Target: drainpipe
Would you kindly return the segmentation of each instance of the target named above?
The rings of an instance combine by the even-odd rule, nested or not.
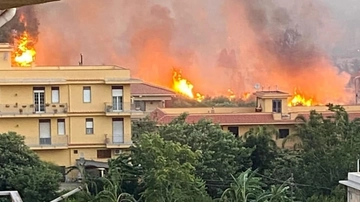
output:
[[[16,13],[16,8],[12,8],[7,10],[6,10],[0,14],[0,27],[1,27],[11,20],[15,15]]]

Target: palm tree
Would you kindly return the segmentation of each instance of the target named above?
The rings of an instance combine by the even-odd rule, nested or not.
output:
[[[224,191],[221,197],[222,202],[223,201],[230,202],[249,202],[256,201],[259,196],[263,196],[264,192],[262,188],[261,178],[257,177],[255,177],[255,172],[253,172],[249,169],[242,173],[236,178],[232,175],[234,182],[230,184],[230,187]]]

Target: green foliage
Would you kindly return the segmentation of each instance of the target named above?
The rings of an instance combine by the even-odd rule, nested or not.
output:
[[[234,182],[230,184],[230,187],[224,191],[221,197],[221,201],[228,202],[289,202],[293,201],[293,198],[289,197],[289,186],[284,183],[279,186],[271,186],[270,190],[263,190],[264,185],[261,177],[256,177],[256,171],[251,171],[251,168],[242,173],[236,178],[232,176]]]
[[[246,132],[244,136],[245,142],[244,146],[250,148],[254,148],[253,152],[251,153],[252,167],[254,170],[257,169],[262,173],[264,169],[269,169],[271,162],[273,162],[276,157],[278,152],[278,148],[274,139],[277,139],[278,135],[278,131],[274,127],[268,126],[257,126],[259,127],[252,128],[247,132]]]
[[[147,116],[146,118],[134,121],[132,121],[132,136],[133,140],[135,140],[143,133],[150,133],[155,132],[157,128],[156,127],[156,122],[152,120]]]
[[[158,134],[142,134],[136,143],[135,147],[132,148],[134,163],[133,165],[140,165],[143,169],[143,174],[140,179],[144,183],[146,188],[142,195],[145,201],[167,201],[165,202],[181,201],[185,202],[198,201],[198,199],[203,199],[207,197],[203,182],[195,176],[195,166],[198,162],[199,157],[201,157],[201,153],[198,151],[193,152],[189,147],[176,143],[162,139]]]
[[[215,125],[210,121],[205,119],[193,124],[189,124],[185,122],[187,114],[182,114],[167,125],[159,126],[159,134],[166,140],[189,146],[192,151],[201,151],[202,155],[199,160],[199,162],[196,166],[196,175],[206,181],[206,185],[208,192],[212,197],[219,197],[231,178],[231,174],[237,174],[245,170],[251,166],[250,155],[252,148],[245,148],[240,138],[236,138],[233,134],[223,131],[219,125]]]
[[[0,190],[17,190],[20,194],[24,202],[40,201],[49,201],[56,198],[56,192],[59,188],[59,183],[61,178],[61,174],[53,169],[53,166],[41,161],[37,155],[24,144],[24,137],[18,135],[14,132],[10,132],[8,133],[4,133],[0,135]]]
[[[200,102],[194,99],[190,99],[186,97],[181,96],[177,96],[177,97],[173,99],[173,102],[172,107],[255,107],[255,102],[249,101],[245,101],[241,99],[230,99],[227,97],[222,96],[216,97],[206,97]],[[250,100],[252,99],[247,99]]]

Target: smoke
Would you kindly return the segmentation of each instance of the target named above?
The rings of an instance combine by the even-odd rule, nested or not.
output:
[[[0,43],[13,43],[19,33],[23,33],[24,31],[28,32],[35,44],[37,41],[39,32],[38,31],[39,27],[39,23],[35,12],[34,7],[29,6],[25,6],[25,7],[18,8],[16,13],[14,17],[7,23],[2,27],[0,29]]]
[[[349,100],[345,87],[349,79],[349,75],[340,75],[328,56],[327,50],[331,49],[341,36],[341,32],[327,7],[319,1],[306,0],[300,1],[274,0],[195,0],[139,0],[135,1],[121,0],[96,1],[92,0],[64,1],[35,6],[41,26],[39,28],[40,33],[37,45],[37,65],[74,65],[78,63],[80,53],[84,54],[84,63],[88,65],[111,64],[122,66],[132,70],[132,75],[156,84],[171,87],[172,71],[173,67],[182,69],[183,76],[193,83],[196,91],[210,95],[226,94],[229,88],[237,94],[254,90],[254,85],[259,82],[267,90],[276,88],[292,93],[295,88],[299,88],[309,96],[315,96],[318,101],[324,103],[333,101],[344,102]]]

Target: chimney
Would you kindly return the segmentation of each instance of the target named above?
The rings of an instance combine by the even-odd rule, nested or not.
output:
[[[80,56],[79,66],[82,66],[83,64],[83,55],[81,53]]]
[[[211,113],[215,113],[214,107],[212,107],[211,112]]]

